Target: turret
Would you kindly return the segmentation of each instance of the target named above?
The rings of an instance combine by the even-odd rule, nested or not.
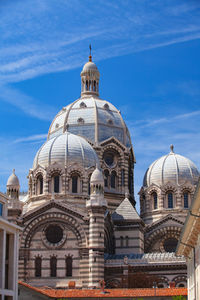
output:
[[[15,169],[13,169],[13,171],[11,175],[9,177],[7,183],[7,187],[8,203],[8,219],[11,221],[16,222],[16,218],[21,214],[22,210],[22,202],[19,201],[20,184],[17,176],[15,173]]]
[[[104,217],[107,206],[107,202],[104,198],[104,180],[103,175],[98,165],[92,174],[90,182],[91,188],[91,192],[90,199],[87,201],[86,206],[88,210],[89,216],[89,287],[92,288],[99,287],[99,282],[104,279]]]
[[[95,96],[99,97],[99,82],[100,74],[96,65],[92,60],[91,52],[90,52],[89,59],[89,61],[85,64],[81,73],[81,96],[89,96],[87,95]],[[91,47],[90,50],[91,51]]]

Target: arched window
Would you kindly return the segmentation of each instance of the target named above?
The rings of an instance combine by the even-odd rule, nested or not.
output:
[[[120,236],[120,247],[123,247],[124,245],[123,238],[124,237]]]
[[[183,196],[184,196],[184,208],[188,208],[189,206],[189,196],[188,192],[185,192]]]
[[[56,277],[57,273],[57,258],[54,256],[53,255],[50,259],[50,276],[52,277]]]
[[[125,172],[123,168],[121,171],[121,185],[124,186],[125,184]]]
[[[154,209],[157,209],[158,207],[157,198],[157,194],[155,191],[152,195],[153,199],[153,205]]]
[[[70,256],[66,257],[66,275],[67,277],[71,277],[72,275],[72,258],[73,257]]]
[[[116,188],[116,172],[114,171],[112,171],[111,176],[111,183],[110,181],[111,185],[111,188]]]
[[[129,245],[129,238],[130,237],[126,236],[126,247],[130,246]]]
[[[60,185],[60,176],[59,175],[55,175],[53,179],[54,181],[54,193],[59,193]]]
[[[37,179],[37,194],[43,194],[43,179],[42,175],[39,175]]]
[[[173,208],[173,195],[170,191],[167,195],[168,201],[168,208]]]
[[[42,261],[41,257],[36,257],[35,260],[35,277],[41,277],[41,269]]]
[[[78,176],[77,175],[73,175],[72,178],[72,193],[77,193],[78,191]]]
[[[107,187],[109,186],[109,172],[110,171],[106,170],[104,172],[104,186]]]

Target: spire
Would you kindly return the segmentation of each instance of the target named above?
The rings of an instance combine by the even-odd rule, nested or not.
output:
[[[92,48],[90,43],[89,47],[90,51],[89,60],[89,62],[92,62],[92,57],[91,52]]]
[[[172,144],[170,145],[170,149],[171,151],[169,152],[174,153],[174,145]]]

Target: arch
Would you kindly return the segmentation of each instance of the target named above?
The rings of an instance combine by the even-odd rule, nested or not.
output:
[[[166,195],[167,195],[167,208],[168,208],[172,209],[174,206],[173,192],[172,191],[168,191]]]
[[[76,219],[71,215],[69,217],[69,215],[57,212],[51,213],[53,212],[47,212],[46,214],[40,215],[37,219],[37,217],[30,222],[24,229],[22,236],[21,245],[22,248],[30,248],[31,239],[35,232],[36,232],[40,229],[39,228],[47,224],[47,222],[56,222],[64,224],[72,231],[73,231],[77,239],[78,245],[80,247],[88,244],[87,239],[87,237],[83,229],[78,223]]]
[[[106,168],[106,170],[104,170],[104,186],[108,188],[109,186],[109,172]]]
[[[57,275],[57,257],[53,255],[53,256],[50,257],[50,277],[56,277]]]
[[[161,252],[165,252],[164,245],[163,246],[164,240],[166,240],[168,238],[176,238],[178,241],[179,239],[182,227],[172,226],[168,226],[166,227],[160,228],[151,233],[148,237],[145,237],[145,252],[151,252],[154,244],[157,242],[155,241],[160,241],[160,250]]]
[[[58,168],[53,168],[55,169],[50,169],[48,173],[48,192],[50,193],[54,192],[55,193],[60,193],[62,189],[61,182],[61,177],[63,173],[63,171],[62,170]]]
[[[71,178],[72,182],[72,188],[71,186],[72,193],[78,193],[78,175],[77,174],[73,174]]]
[[[110,187],[114,189],[116,189],[117,185],[117,181],[116,183],[117,180],[117,176],[116,171],[112,171],[111,173],[110,180]]]
[[[57,174],[56,173],[53,177],[54,187],[54,193],[59,193],[60,191],[60,176]]]
[[[120,247],[124,247],[124,241],[123,236],[120,236]]]
[[[186,287],[187,285],[187,276],[183,275],[179,275],[175,277],[174,277],[172,281],[175,282],[175,287]]]
[[[119,280],[115,278],[107,280],[106,281],[106,288],[120,288],[121,287],[121,283],[120,280]]]
[[[125,238],[126,243],[126,247],[130,246],[129,245],[129,237],[127,235]]]
[[[154,210],[158,208],[158,198],[157,200],[158,196],[157,198],[157,194],[158,193],[154,192],[152,193],[153,207]]]
[[[189,197],[190,199],[189,195],[190,196],[188,191],[184,191],[183,194],[183,207],[187,209],[188,207],[189,209]]]
[[[65,260],[66,264],[66,277],[71,277],[72,275],[72,268],[73,270],[72,266],[73,260],[72,261],[72,256],[68,255]]]
[[[41,277],[42,265],[42,258],[39,256],[38,255],[35,259],[35,277]]]
[[[36,178],[36,195],[40,195],[43,194],[43,174],[41,173],[39,173]]]

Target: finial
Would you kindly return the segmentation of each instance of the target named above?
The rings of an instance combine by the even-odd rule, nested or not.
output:
[[[90,63],[92,60],[91,49],[92,51],[91,43],[89,46],[90,52],[89,59]]]
[[[172,143],[170,146],[171,153],[174,153],[174,145]]]
[[[15,169],[13,169],[13,174],[15,174]]]

